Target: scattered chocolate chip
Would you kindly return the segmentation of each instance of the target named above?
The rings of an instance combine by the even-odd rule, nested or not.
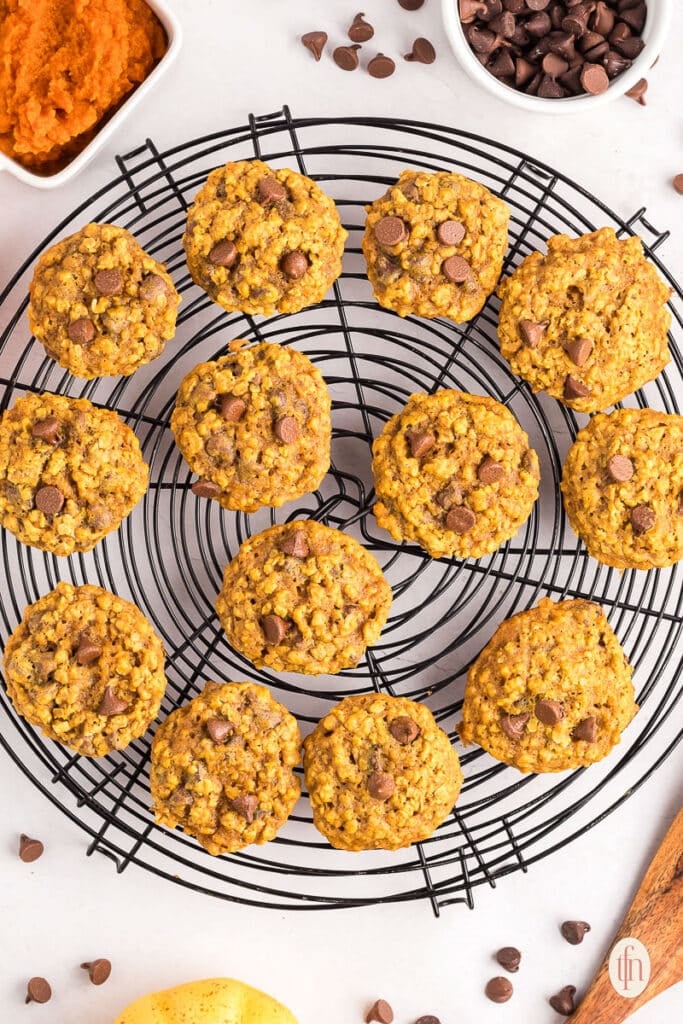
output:
[[[19,845],[19,856],[22,862],[26,863],[30,863],[41,857],[44,851],[44,844],[39,840],[21,833]]]
[[[309,548],[304,531],[299,529],[286,535],[279,545],[282,552],[290,556],[303,559],[309,556]]]
[[[199,479],[193,483],[191,489],[194,494],[199,497],[212,499],[217,497],[221,492],[219,485],[211,481],[204,479]]]
[[[206,730],[211,740],[218,745],[224,744],[233,734],[235,730],[233,723],[227,720],[218,718],[212,718],[206,721]]]
[[[584,938],[585,934],[591,930],[590,926],[586,921],[569,920],[562,923],[560,929],[562,935],[569,944],[576,945],[581,944]]]
[[[393,776],[387,773],[379,771],[374,771],[369,774],[367,785],[370,796],[379,801],[385,801],[393,795],[395,788],[395,784]]]
[[[589,388],[583,383],[575,378],[571,375],[567,375],[564,384],[564,396],[565,400],[572,400],[589,396],[591,392]]]
[[[64,505],[65,499],[62,493],[56,486],[51,485],[47,485],[38,489],[35,495],[35,507],[46,515],[54,515],[60,512]]]
[[[446,528],[459,534],[463,534],[469,531],[475,525],[476,519],[475,513],[467,507],[462,506],[456,506],[449,511],[446,517]]]
[[[84,634],[80,638],[78,647],[75,653],[75,657],[78,664],[82,666],[87,666],[92,664],[100,658],[102,654],[102,649],[101,645],[91,640],[88,636]]]
[[[243,416],[246,410],[246,403],[241,397],[230,395],[224,395],[220,397],[219,404],[220,411],[222,418],[228,422],[238,422]]]
[[[683,174],[677,174],[673,179],[672,183],[675,191],[679,194],[683,196]]]
[[[406,238],[407,234],[407,229],[404,221],[400,218],[396,216],[385,216],[378,221],[374,227],[373,231],[375,239],[380,245],[391,246],[398,244]]]
[[[33,1002],[41,1004],[47,1003],[51,999],[52,993],[51,987],[45,978],[39,977],[33,977],[28,981],[27,988],[27,993],[25,999],[26,1004]]]
[[[333,52],[333,58],[338,67],[346,71],[352,71],[359,67],[359,58],[356,51],[360,48],[358,44],[354,44],[350,46],[338,46]]]
[[[128,704],[117,696],[112,686],[107,686],[104,691],[102,699],[97,712],[102,716],[108,717],[124,713],[128,708]]]
[[[486,456],[480,464],[477,470],[477,475],[480,482],[487,485],[500,481],[505,475],[504,467],[489,456]]]
[[[516,742],[522,737],[530,717],[529,713],[515,714],[506,714],[502,716],[500,723],[502,731],[512,740]]]
[[[399,6],[405,10],[410,11],[415,11],[421,8],[426,0],[398,0]]]
[[[633,99],[643,106],[646,106],[646,101],[645,97],[648,87],[648,80],[642,77],[632,88],[626,91],[625,95]]]
[[[410,432],[407,437],[412,458],[420,458],[427,454],[434,446],[436,442],[435,436],[430,431],[420,431],[416,432]]]
[[[309,267],[308,261],[303,252],[297,250],[288,253],[283,257],[280,263],[280,267],[284,275],[291,280],[299,280],[305,275]]]
[[[496,1003],[505,1003],[510,999],[513,993],[513,988],[512,984],[507,978],[498,976],[489,980],[486,986],[485,991],[486,996],[492,1001]]]
[[[286,444],[294,443],[300,437],[300,429],[297,420],[292,416],[285,416],[277,419],[274,424],[274,432],[277,438],[282,442]]]
[[[496,960],[503,968],[512,973],[517,972],[521,961],[521,953],[516,947],[506,946],[498,950],[496,954]]]
[[[122,291],[123,285],[123,277],[120,271],[115,269],[104,269],[97,272],[94,279],[94,285],[99,294],[106,297],[110,297],[118,294]]]
[[[410,52],[404,55],[405,61],[427,64],[432,64],[436,58],[436,53],[433,44],[427,39],[423,37],[417,37],[414,41]]]
[[[229,240],[222,240],[215,244],[209,253],[209,260],[213,265],[229,268],[233,266],[237,258],[237,249],[233,242]]]
[[[377,999],[367,1013],[365,1018],[366,1024],[372,1024],[372,1022],[378,1022],[378,1024],[392,1024],[394,1017],[394,1013],[390,1004],[385,999]]]
[[[586,338],[577,338],[568,342],[565,348],[567,354],[574,364],[580,367],[585,365],[593,349],[593,342]]]
[[[607,472],[612,481],[617,482],[625,482],[631,479],[634,473],[634,467],[633,463],[628,457],[616,454],[608,459],[607,466]]]
[[[390,733],[397,742],[402,745],[409,745],[420,736],[421,732],[420,726],[412,719],[407,716],[399,716],[390,722],[388,728]]]
[[[428,1014],[419,1017],[415,1022],[415,1024],[441,1024],[441,1021],[435,1015]]]
[[[382,53],[379,53],[368,62],[367,69],[368,73],[373,77],[379,79],[383,79],[388,77],[394,73],[396,65],[392,58],[387,56]]]
[[[453,255],[444,260],[441,268],[444,275],[448,280],[454,283],[462,283],[470,277],[471,269],[467,261],[459,255]]]
[[[301,43],[310,51],[316,61],[320,60],[323,51],[328,39],[327,33],[323,31],[312,31],[301,35]]]
[[[580,77],[581,84],[586,92],[592,95],[598,95],[606,91],[609,86],[609,79],[606,69],[600,65],[592,63],[585,63],[582,69]]]
[[[290,630],[290,624],[279,616],[274,614],[268,614],[262,618],[261,625],[266,641],[270,645],[276,645],[280,644]]]
[[[286,198],[287,191],[284,185],[273,175],[266,175],[257,181],[257,191],[259,200],[262,205],[272,205]]]
[[[372,25],[364,20],[364,12],[356,14],[350,27],[347,34],[353,43],[363,43],[369,41],[374,35],[374,29]]]
[[[634,534],[639,536],[649,531],[655,525],[656,519],[656,515],[653,509],[646,505],[640,505],[635,507],[631,511],[631,522]]]
[[[458,245],[464,238],[466,231],[464,224],[456,220],[448,220],[439,224],[437,230],[437,235],[438,241],[445,245]]]
[[[60,431],[61,423],[56,417],[50,416],[34,424],[31,432],[33,437],[42,440],[51,445],[58,444],[61,440]]]
[[[258,799],[255,795],[249,794],[245,794],[232,799],[229,801],[232,808],[245,819],[249,825],[253,822],[258,805]]]
[[[565,717],[565,713],[564,708],[561,702],[551,699],[541,698],[536,701],[534,710],[535,716],[544,725],[552,726],[556,724]]]
[[[584,741],[590,743],[594,743],[597,739],[597,722],[595,717],[591,716],[580,721],[573,729],[571,733],[572,739],[579,741]]]
[[[527,346],[531,348],[537,348],[543,337],[549,322],[537,322],[527,319],[521,319],[518,325],[522,339]]]
[[[91,320],[86,317],[82,317],[70,322],[67,331],[68,336],[70,340],[79,345],[86,345],[90,343],[95,336],[95,327]]]
[[[574,996],[576,992],[576,987],[572,985],[567,985],[556,994],[549,998],[549,1004],[559,1014],[567,1017],[572,1015],[575,1009]]]
[[[103,984],[110,978],[112,967],[111,962],[105,958],[99,958],[93,961],[81,963],[80,967],[88,972],[89,978],[92,984],[98,986]]]
[[[142,281],[139,290],[140,298],[145,301],[153,301],[167,292],[167,286],[165,281],[160,275],[154,274],[148,274]]]

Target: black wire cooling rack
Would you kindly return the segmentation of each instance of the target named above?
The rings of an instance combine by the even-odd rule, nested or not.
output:
[[[457,171],[477,179],[506,200],[513,212],[505,271],[557,232],[580,233],[609,223],[621,236],[637,233],[673,291],[672,363],[660,377],[628,402],[679,413],[683,374],[683,294],[656,254],[669,232],[656,232],[641,209],[626,221],[560,173],[508,147],[468,133],[425,123],[367,118],[295,118],[285,109],[160,153],[151,141],[118,160],[120,175],[56,226],[10,281],[0,299],[0,409],[28,390],[49,390],[81,396],[116,410],[136,430],[152,472],[149,492],[122,527],[90,553],[61,560],[20,545],[4,530],[0,538],[3,573],[0,627],[4,642],[31,603],[62,579],[99,584],[137,602],[166,644],[169,683],[162,714],[197,694],[206,680],[252,679],[264,682],[297,714],[304,733],[342,696],[374,688],[426,701],[453,740],[467,668],[502,620],[543,597],[585,597],[602,604],[632,663],[641,709],[616,750],[601,765],[557,776],[523,776],[477,750],[460,751],[466,781],[456,810],[430,840],[396,853],[349,854],[332,850],[313,828],[305,795],[275,842],[214,860],[188,837],[155,825],[149,807],[149,734],[123,751],[95,761],[73,756],[19,719],[0,688],[0,740],[15,762],[42,791],[91,837],[87,852],[106,854],[121,872],[132,863],[205,894],[272,908],[334,908],[427,899],[435,912],[454,902],[473,906],[474,890],[549,855],[607,816],[654,772],[682,736],[673,713],[681,694],[682,568],[620,574],[591,560],[566,523],[559,494],[562,461],[582,419],[512,376],[496,345],[496,299],[467,325],[398,317],[377,306],[363,271],[360,243],[365,203],[380,195],[404,167]],[[395,545],[373,520],[370,441],[413,392],[445,387],[489,394],[508,406],[525,428],[541,458],[542,484],[538,505],[525,527],[496,553],[480,561],[430,560],[418,547]],[[294,344],[309,355],[326,377],[333,399],[333,467],[319,490],[296,505],[249,515],[228,513],[190,493],[191,476],[173,443],[168,424],[180,378],[199,361],[215,358],[234,337]],[[274,522],[306,515],[352,532],[377,555],[394,590],[394,609],[379,642],[356,669],[316,680],[257,671],[227,645],[212,608],[225,566],[243,539]],[[265,319],[224,313],[190,282],[180,245],[186,210],[210,170],[228,160],[255,157],[308,174],[335,198],[349,233],[344,273],[325,302],[299,314]],[[115,222],[130,229],[156,258],[166,262],[183,297],[177,336],[160,359],[127,378],[79,382],[56,366],[30,336],[25,315],[31,267],[43,247],[92,220]]]

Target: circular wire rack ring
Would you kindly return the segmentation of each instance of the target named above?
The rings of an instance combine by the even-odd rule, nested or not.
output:
[[[347,854],[332,850],[314,829],[305,795],[275,841],[213,859],[188,836],[155,825],[149,804],[149,733],[123,751],[98,760],[80,758],[46,739],[14,713],[4,690],[0,691],[0,741],[27,776],[92,838],[88,847],[113,859],[120,872],[133,863],[195,890],[245,903],[288,909],[321,909],[426,899],[437,915],[446,904],[474,902],[473,890],[547,856],[602,819],[650,776],[681,739],[673,711],[680,697],[682,600],[681,569],[618,573],[592,560],[567,525],[558,491],[563,459],[581,422],[567,409],[512,376],[497,347],[495,298],[467,325],[398,317],[376,305],[365,275],[360,245],[366,203],[379,196],[404,168],[457,171],[481,181],[511,207],[510,242],[504,272],[560,231],[575,235],[608,224],[621,236],[642,234],[647,254],[672,286],[672,364],[626,403],[680,413],[677,397],[683,393],[683,294],[656,254],[669,232],[656,232],[641,209],[626,221],[562,174],[509,148],[475,135],[431,124],[366,118],[295,118],[285,109],[160,153],[152,141],[118,160],[120,175],[56,226],[13,277],[0,299],[0,381],[3,410],[25,391],[47,390],[85,397],[115,410],[136,430],[151,470],[149,492],[121,528],[88,554],[59,560],[1,535],[4,587],[0,607],[4,642],[27,606],[62,579],[98,584],[138,603],[164,641],[169,681],[162,715],[196,695],[208,679],[252,679],[265,683],[296,714],[305,733],[343,696],[374,689],[425,701],[453,740],[468,667],[505,617],[536,604],[540,596],[588,598],[602,604],[634,667],[640,711],[616,750],[598,766],[557,776],[523,776],[477,750],[460,751],[466,781],[457,807],[430,840],[396,853]],[[372,517],[371,441],[411,394],[443,387],[490,395],[507,405],[527,431],[542,463],[541,495],[527,524],[495,553],[478,561],[431,560],[416,546],[394,544]],[[319,490],[296,503],[248,516],[221,511],[217,503],[198,500],[190,491],[191,475],[174,445],[168,426],[177,387],[192,365],[222,353],[232,338],[294,344],[319,365],[333,398],[333,466]],[[212,608],[224,567],[245,537],[296,516],[310,516],[356,535],[379,559],[395,593],[392,614],[381,638],[358,667],[334,677],[311,678],[258,671],[227,645]],[[258,318],[221,311],[189,279],[181,244],[186,211],[210,170],[230,160],[256,158],[307,173],[335,199],[349,234],[342,276],[322,304],[294,315]],[[112,221],[129,228],[148,251],[166,264],[183,296],[177,335],[160,358],[128,378],[80,382],[56,366],[30,336],[26,321],[26,293],[33,262],[44,247],[90,221]]]

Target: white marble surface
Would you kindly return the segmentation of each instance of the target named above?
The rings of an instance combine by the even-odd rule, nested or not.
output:
[[[397,1024],[409,1024],[422,1013],[436,1013],[444,1024],[472,1021],[545,1024],[558,1020],[545,999],[565,984],[586,985],[629,902],[645,866],[681,802],[681,751],[620,809],[577,842],[522,874],[502,880],[495,891],[478,889],[476,910],[450,908],[437,922],[426,905],[384,907],[340,913],[276,913],[240,907],[198,896],[132,867],[119,877],[103,857],[85,858],[85,837],[29,784],[4,753],[0,754],[0,950],[0,1018],[10,1024],[21,1020],[68,1024],[109,1024],[126,1002],[143,992],[195,977],[226,974],[254,983],[289,1003],[304,1023],[354,1024],[380,994],[394,1003]],[[40,193],[0,175],[0,288],[41,237],[66,213],[114,175],[114,154],[131,149],[150,134],[160,148],[243,121],[248,113],[269,113],[287,101],[296,115],[369,114],[423,118],[491,136],[557,166],[627,216],[644,204],[654,225],[674,229],[661,253],[680,280],[683,275],[683,200],[670,187],[671,176],[683,170],[680,45],[683,34],[683,10],[677,3],[672,38],[651,76],[646,110],[625,98],[603,112],[569,118],[533,118],[478,91],[454,63],[441,30],[437,0],[410,15],[393,0],[364,0],[365,15],[376,27],[377,48],[394,55],[406,52],[416,34],[428,36],[437,47],[438,62],[430,68],[400,62],[394,78],[377,82],[361,72],[343,74],[326,55],[318,66],[296,40],[303,31],[323,27],[340,44],[356,9],[348,0],[250,0],[171,0],[184,28],[185,44],[176,68],[78,180],[56,193]],[[516,995],[504,1008],[488,1003],[481,993],[487,978],[498,972],[490,954],[502,944],[517,944],[524,952],[524,967],[514,979]],[[632,1017],[637,1024],[661,1024],[678,1018],[683,1010],[683,992],[680,985]],[[34,973],[48,976],[56,994],[48,1007],[22,1005],[25,980]],[[77,964],[97,955],[114,961],[113,979],[101,990],[88,985]],[[569,947],[558,934],[558,923],[568,916],[588,919],[594,927],[581,947]],[[33,865],[22,865],[14,851],[20,831],[42,837],[47,853]]]

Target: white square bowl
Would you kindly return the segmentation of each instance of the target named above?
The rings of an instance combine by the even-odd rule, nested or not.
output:
[[[144,0],[157,16],[164,28],[167,38],[167,50],[162,58],[140,85],[131,92],[116,112],[97,132],[91,141],[62,169],[50,175],[44,175],[31,171],[4,153],[0,153],[0,171],[7,171],[26,184],[42,189],[56,188],[72,179],[86,166],[126,119],[130,113],[156,85],[174,61],[180,49],[182,37],[181,27],[176,17],[168,7],[164,0]]]

